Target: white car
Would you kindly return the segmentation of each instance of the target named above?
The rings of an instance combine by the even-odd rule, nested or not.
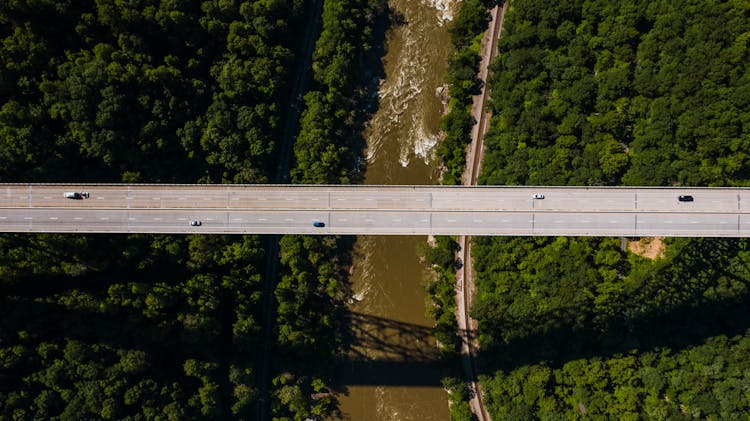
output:
[[[543,199],[545,198],[544,194],[543,194],[535,193],[537,194],[533,194],[532,197],[534,199]]]

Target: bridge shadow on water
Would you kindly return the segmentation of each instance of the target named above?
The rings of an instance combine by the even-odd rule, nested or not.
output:
[[[340,385],[357,386],[396,386],[419,387],[441,387],[441,378],[450,375],[455,375],[455,364],[444,359],[438,350],[431,327],[354,312],[350,313],[351,341],[348,354],[337,361],[335,377]]]

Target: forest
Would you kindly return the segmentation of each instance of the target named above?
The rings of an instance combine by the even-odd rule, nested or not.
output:
[[[696,238],[665,238],[661,256],[649,258],[621,248],[620,238],[536,238],[498,237],[473,239],[477,295],[471,314],[479,320],[481,379],[487,409],[495,419],[585,419],[742,419],[750,410],[750,352],[750,319],[746,310],[750,296],[750,249],[746,239]],[[750,182],[750,68],[750,3],[702,0],[656,1],[565,0],[553,3],[530,0],[513,0],[506,19],[489,83],[493,116],[480,183],[496,185],[602,185],[747,186]]]
[[[460,185],[466,162],[466,147],[471,141],[471,129],[474,123],[471,111],[473,96],[479,93],[481,80],[477,77],[481,57],[479,55],[483,34],[491,18],[488,9],[492,1],[474,0],[462,1],[455,16],[449,27],[452,54],[449,59],[446,81],[449,87],[448,92],[450,98],[448,114],[444,115],[441,124],[443,136],[436,150],[442,166],[441,183],[447,185]]]
[[[296,38],[314,4],[296,0],[178,2],[169,0],[60,2],[45,0],[0,3],[0,182],[262,183],[273,180],[283,120],[301,41]],[[263,280],[267,258],[263,238],[256,236],[101,235],[38,235],[2,234],[0,244],[0,419],[228,419],[253,419],[258,402]],[[289,237],[281,239],[281,277],[274,295],[278,309],[273,341],[271,408],[274,419],[303,419],[335,413],[336,407],[325,381],[315,373],[341,349],[341,340],[331,324],[345,322],[334,311],[341,308],[346,253],[338,254],[351,239]],[[313,59],[314,88],[306,96],[292,170],[295,183],[345,182],[357,153],[349,135],[358,131],[360,117],[350,114],[362,94],[357,62],[377,41],[370,27],[386,10],[383,2],[332,0],[324,2],[320,33]]]
[[[290,38],[287,28],[301,23],[306,9],[300,2],[133,2],[91,1],[70,3],[42,0],[0,4],[0,96],[6,98],[0,110],[0,179],[4,181],[153,182],[259,182],[269,180],[282,107],[286,100],[297,40]],[[252,418],[257,398],[256,362],[259,350],[261,279],[265,254],[258,236],[83,235],[0,235],[0,301],[0,419],[48,418],[55,419],[190,418]]]
[[[478,71],[480,42],[487,25],[489,16],[486,5],[478,0],[468,0],[461,3],[448,29],[451,42],[451,55],[446,80],[449,87],[450,104],[448,112],[443,116],[442,125],[443,137],[438,145],[437,154],[443,168],[441,174],[441,184],[446,185],[460,184],[465,165],[466,147],[470,141],[472,96],[477,92],[479,82],[476,75]],[[433,268],[435,275],[434,280],[426,284],[426,290],[432,302],[427,311],[430,317],[435,320],[434,335],[440,344],[442,353],[447,357],[456,356],[460,345],[454,313],[456,308],[454,291],[455,273],[457,266],[455,255],[459,245],[450,237],[438,236],[430,247],[426,247],[423,254],[428,265]]]

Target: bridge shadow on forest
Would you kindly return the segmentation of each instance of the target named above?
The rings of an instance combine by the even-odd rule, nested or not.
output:
[[[750,327],[750,264],[738,254],[747,247],[740,240],[707,238],[698,240],[681,250],[672,260],[671,264],[658,269],[650,280],[642,284],[639,291],[610,309],[610,314],[597,320],[586,319],[576,329],[569,323],[555,322],[556,314],[543,321],[546,326],[555,326],[540,332],[541,321],[528,321],[524,325],[506,326],[529,333],[518,335],[508,343],[479,351],[480,373],[490,374],[499,369],[509,371],[524,365],[544,362],[553,368],[562,367],[566,362],[586,358],[606,358],[632,351],[645,352],[666,348],[676,352],[686,348],[703,344],[711,337],[743,335]],[[501,323],[493,329],[499,338],[502,327]]]

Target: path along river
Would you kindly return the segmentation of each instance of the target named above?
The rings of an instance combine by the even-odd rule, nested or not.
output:
[[[352,362],[340,366],[338,376],[346,391],[338,397],[344,418],[350,420],[449,420],[447,396],[440,384],[440,379],[445,373],[442,366],[434,362],[437,356],[433,337],[429,333],[432,322],[425,314],[426,298],[422,285],[429,275],[420,259],[420,248],[426,241],[426,237],[408,236],[359,236],[356,243],[352,280],[354,296],[349,308],[357,341],[350,355]],[[438,174],[431,152],[437,142],[443,105],[436,92],[443,83],[449,50],[448,25],[456,0],[391,0],[389,6],[396,16],[396,22],[387,34],[387,52],[383,60],[385,75],[379,90],[379,107],[365,133],[368,147],[367,158],[366,184],[438,184]]]

